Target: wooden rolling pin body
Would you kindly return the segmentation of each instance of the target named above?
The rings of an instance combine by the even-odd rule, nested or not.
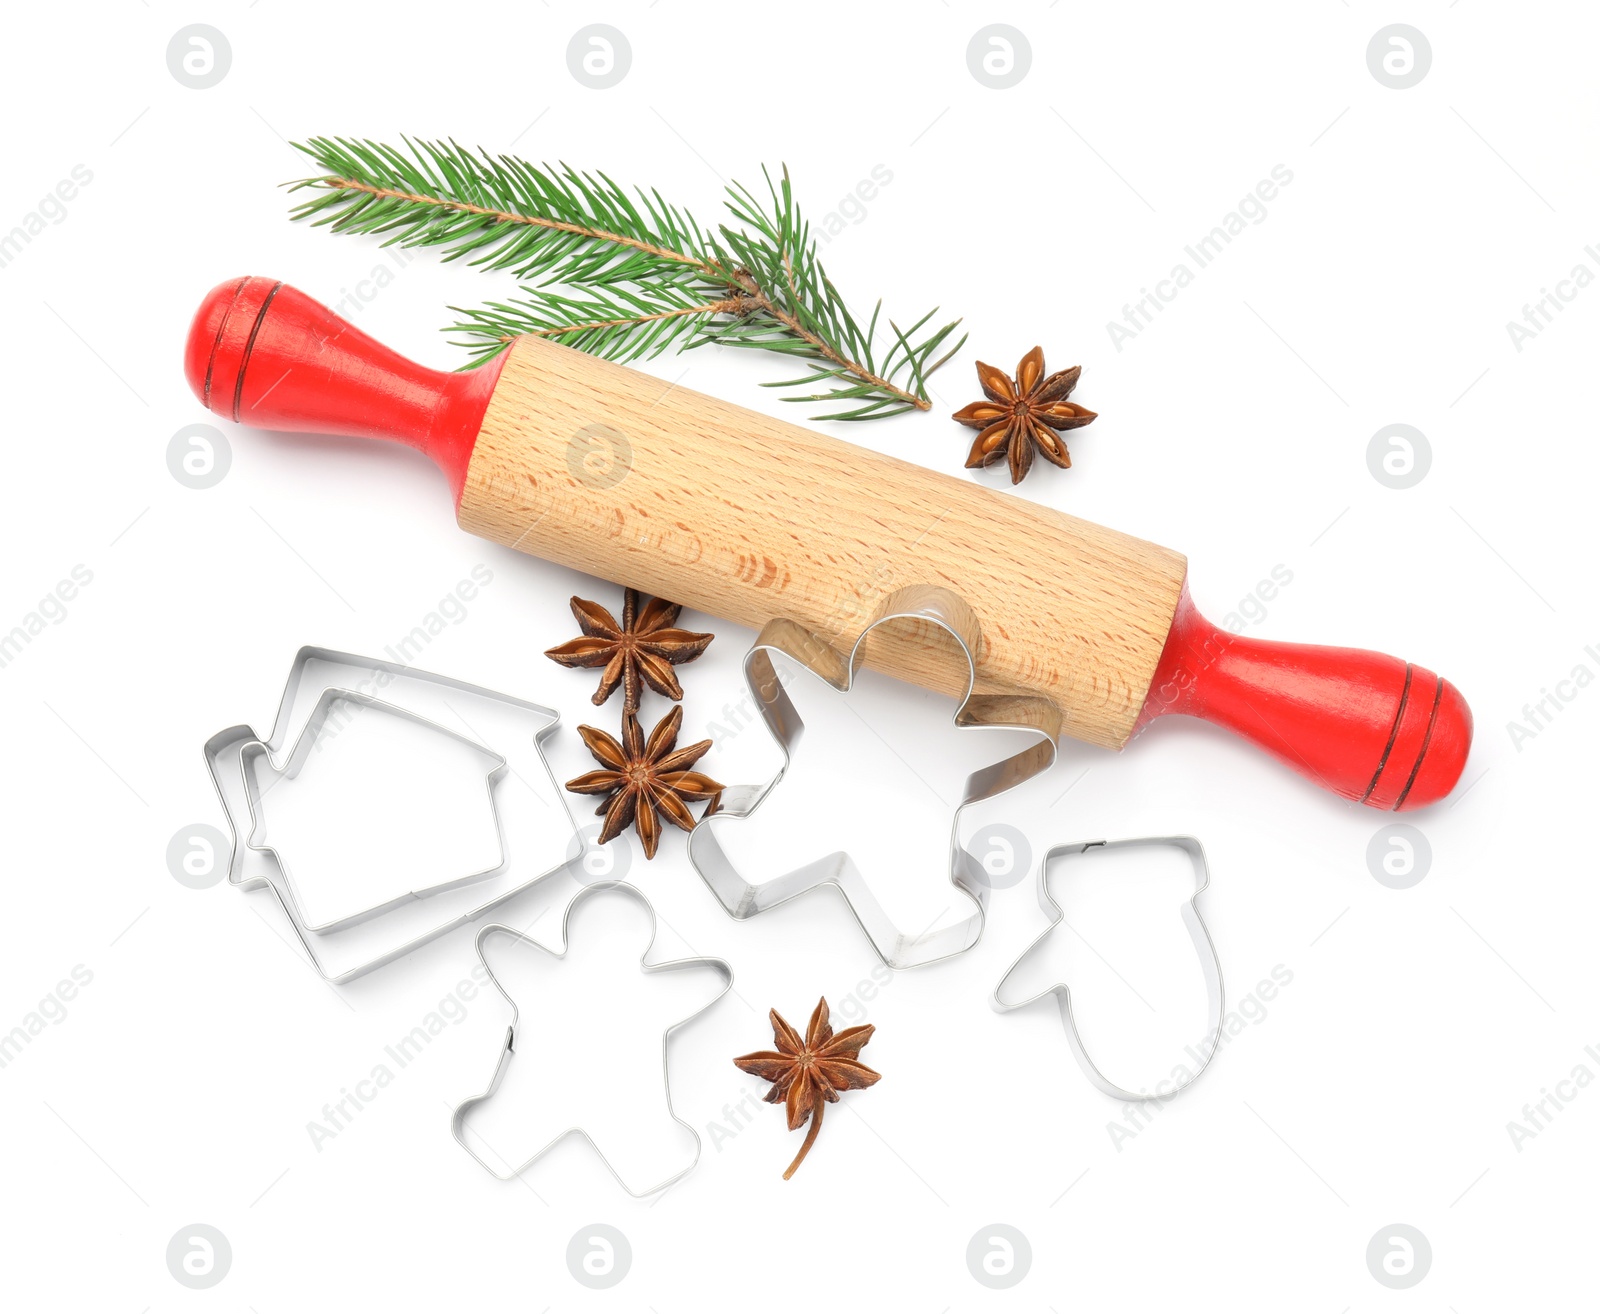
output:
[[[1061,709],[1067,734],[1117,749],[1143,724],[1164,713],[1190,714],[1227,727],[1334,793],[1384,810],[1414,809],[1445,796],[1460,777],[1471,741],[1472,717],[1458,690],[1429,670],[1378,653],[1264,641],[1217,630],[1192,606],[1182,555],[1007,494],[850,445],[535,338],[522,338],[484,367],[449,375],[402,358],[292,287],[260,277],[222,283],[203,301],[190,330],[184,368],[193,391],[215,413],[270,428],[391,438],[430,454],[451,480],[461,526],[497,542],[757,628],[782,616],[848,646],[893,591],[915,583],[945,586],[968,602],[983,627],[976,682],[982,692],[1043,694]],[[867,663],[939,691],[959,694],[964,676],[936,632],[907,627],[872,638]]]
[[[983,624],[977,683],[983,692],[1040,692],[1059,705],[1073,737],[1116,749],[1132,734],[1172,623],[1185,576],[1185,559],[1175,552],[1014,497],[851,445],[542,340],[524,337],[510,350],[472,454],[458,508],[462,528],[521,550],[654,593],[757,629],[776,616],[788,617],[847,647],[893,590],[916,582],[946,586],[970,603]],[[873,636],[866,663],[943,693],[962,693],[965,675],[942,644],[903,629]]]

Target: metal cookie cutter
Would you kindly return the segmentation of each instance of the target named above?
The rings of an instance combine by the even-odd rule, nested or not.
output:
[[[405,665],[308,645],[297,652],[270,733],[263,737],[248,725],[232,726],[211,737],[203,748],[206,766],[226,815],[231,843],[227,881],[241,890],[268,889],[314,968],[332,984],[345,984],[470,921],[566,868],[579,836],[566,798],[543,756],[543,745],[558,725],[560,715],[547,707]],[[399,714],[506,760],[505,769],[544,807],[525,807],[520,791],[512,808],[504,780],[489,785],[505,860],[498,869],[477,873],[465,882],[455,875],[386,904],[316,927],[307,926],[295,890],[270,848],[250,844],[257,827],[259,798],[252,801],[247,759],[265,754],[268,761],[293,755],[289,746],[342,701]],[[509,723],[495,749],[487,748],[479,729],[492,720]]]
[[[1042,908],[1051,916],[1051,925],[1026,948],[996,985],[990,1002],[997,1011],[1008,1012],[1034,1004],[1048,995],[1056,996],[1070,1050],[1089,1079],[1102,1092],[1124,1102],[1166,1101],[1191,1085],[1210,1064],[1221,1044],[1224,1012],[1224,989],[1219,959],[1198,906],[1200,896],[1209,885],[1209,868],[1201,842],[1189,835],[1086,842],[1056,846],[1044,854],[1039,867],[1038,896]],[[1106,850],[1155,845],[1174,846],[1184,851],[1191,860],[1195,878],[1194,894],[1180,906],[1180,914],[1194,944],[1208,991],[1208,1031],[1198,1050],[1199,1060],[1184,1082],[1174,1084],[1160,1083],[1155,1092],[1133,1092],[1109,1080],[1089,1056],[1076,1023],[1070,989],[1060,982],[1029,998],[1008,1002],[1002,997],[1007,982],[1042,942],[1064,921],[1064,910],[1049,894],[1047,876],[1052,860],[1062,855],[1082,854],[1095,847]]]
[[[636,887],[622,881],[603,881],[582,887],[568,903],[562,915],[561,950],[552,950],[513,928],[495,922],[480,929],[475,941],[476,953],[496,988],[514,1011],[494,1073],[486,1090],[464,1101],[452,1111],[451,1129],[456,1141],[498,1181],[513,1181],[570,1135],[583,1138],[622,1188],[637,1199],[653,1195],[678,1182],[697,1165],[702,1148],[699,1135],[690,1124],[678,1116],[672,1103],[667,1045],[673,1034],[716,1004],[732,988],[733,974],[726,960],[705,956],[651,963],[647,961],[656,938],[657,920],[653,905]],[[521,1010],[495,975],[482,949],[487,936],[499,933],[527,943],[557,959],[565,959],[570,948],[569,924],[574,910],[585,900],[601,891],[619,891],[637,900],[649,916],[649,939],[639,959],[640,970],[647,974],[708,965],[723,978],[722,990],[694,1012],[667,1027],[662,1036],[662,1071],[664,1095],[671,1118],[689,1132],[694,1142],[694,1156],[682,1170],[653,1185],[637,1191],[628,1185],[587,1130],[578,1125],[563,1130],[509,1173],[500,1172],[474,1149],[464,1135],[464,1120],[472,1109],[495,1095],[514,1056]]]
[[[247,846],[276,860],[284,881],[283,897],[297,925],[314,934],[323,934],[359,924],[389,912],[404,903],[483,881],[504,871],[508,861],[503,828],[494,800],[495,784],[506,774],[506,758],[471,739],[403,708],[355,691],[329,688],[323,692],[282,767],[273,764],[271,751],[259,741],[241,745],[240,762],[251,823]],[[255,764],[262,761],[273,779],[295,779],[318,744],[320,737],[341,704],[363,707],[416,724],[432,732],[480,751],[491,764],[485,776],[486,797],[497,840],[497,861],[488,868],[439,880],[346,916],[315,923],[306,915],[306,902],[282,850],[274,844],[259,842],[266,833],[262,789]]]
[[[989,890],[978,859],[958,841],[959,820],[965,807],[1000,794],[1044,771],[1055,762],[1062,715],[1054,703],[1039,696],[974,694],[975,659],[981,640],[977,617],[959,597],[941,586],[914,585],[892,592],[858,635],[847,655],[818,634],[782,618],[763,627],[744,662],[745,678],[767,726],[784,754],[783,768],[765,785],[732,787],[724,791],[720,809],[702,818],[687,841],[690,860],[726,910],[741,921],[824,885],[836,885],[884,963],[893,969],[921,966],[959,954],[974,945],[982,934]],[[804,724],[778,678],[770,655],[777,651],[842,693],[848,692],[862,661],[864,645],[875,628],[895,620],[924,621],[945,630],[958,646],[967,667],[966,688],[953,719],[959,727],[1019,729],[1038,735],[1038,742],[1010,757],[970,774],[952,818],[949,843],[949,879],[974,907],[962,922],[918,934],[907,934],[893,923],[848,853],[838,851],[759,884],[751,884],[739,873],[714,833],[720,825],[752,815],[782,779],[803,735]]]

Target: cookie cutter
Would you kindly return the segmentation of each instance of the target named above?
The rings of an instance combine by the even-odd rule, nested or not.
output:
[[[766,911],[825,885],[836,886],[884,964],[896,969],[927,965],[963,953],[981,938],[990,888],[977,858],[958,841],[961,814],[968,806],[1001,794],[1046,770],[1055,762],[1062,718],[1058,706],[1041,696],[973,693],[981,633],[977,617],[960,597],[943,587],[918,584],[890,592],[845,653],[822,636],[785,618],[764,625],[743,663],[745,679],[763,719],[783,753],[783,764],[767,784],[725,788],[717,810],[704,816],[688,838],[689,859],[727,912],[739,921]],[[752,815],[784,777],[802,738],[804,723],[782,685],[771,656],[780,653],[843,694],[849,691],[862,662],[864,645],[878,626],[901,620],[927,622],[949,633],[967,666],[966,687],[952,720],[960,728],[1023,730],[1038,735],[1036,744],[970,774],[952,817],[949,844],[949,880],[974,907],[961,922],[909,935],[894,924],[848,853],[840,850],[755,885],[744,879],[714,833],[720,825]]]
[[[249,849],[272,856],[284,878],[286,901],[292,906],[294,919],[303,930],[321,935],[366,922],[406,903],[486,880],[505,871],[508,859],[503,826],[495,802],[495,784],[506,775],[507,758],[468,737],[406,709],[363,693],[345,689],[325,688],[287,758],[278,767],[266,745],[256,740],[241,745],[239,760],[251,824],[246,843]],[[485,776],[486,799],[494,822],[498,859],[493,866],[396,895],[389,900],[348,915],[314,923],[306,913],[306,901],[279,846],[257,842],[267,830],[261,800],[271,787],[262,788],[253,764],[264,760],[275,779],[294,779],[314,751],[337,706],[342,703],[363,707],[403,720],[482,752],[494,763]]]
[[[226,818],[230,844],[226,883],[242,890],[268,889],[315,971],[330,984],[343,985],[389,963],[470,922],[564,870],[583,846],[566,797],[545,758],[543,746],[559,725],[559,714],[551,708],[401,663],[365,657],[316,646],[304,646],[295,655],[271,732],[264,738],[248,725],[231,726],[207,739],[202,755]],[[373,699],[366,688],[344,688],[345,682],[406,691],[411,697],[434,701],[461,721],[470,735],[460,736],[434,719],[400,708],[425,725],[468,742],[489,755],[507,758],[507,771],[514,770],[510,757],[485,746],[449,697],[484,701],[526,716],[531,726],[531,747],[568,832],[563,857],[522,880],[498,887],[495,872],[468,882],[446,881],[421,898],[392,900],[385,911],[399,918],[439,903],[452,909],[435,922],[400,932],[398,940],[375,950],[360,950],[353,965],[340,969],[329,967],[330,956],[319,947],[382,922],[373,909],[337,920],[336,926],[308,927],[294,892],[270,849],[251,846],[257,820],[251,806],[244,759],[252,744],[272,757],[287,746],[302,688],[316,687],[316,670],[324,666],[342,672],[334,683],[324,684],[314,707],[323,710],[329,691],[358,703],[366,699],[396,710],[390,699]],[[515,846],[505,844],[504,816],[496,806],[495,819],[503,847],[512,850],[498,872],[502,876],[516,863]],[[474,893],[481,885],[483,898],[467,903],[454,896]]]
[[[475,950],[492,983],[512,1009],[513,1015],[491,1080],[485,1091],[460,1103],[452,1110],[451,1129],[455,1140],[498,1181],[514,1181],[568,1137],[576,1136],[587,1142],[608,1172],[631,1197],[646,1198],[674,1185],[697,1166],[702,1150],[701,1139],[691,1124],[679,1117],[672,1103],[668,1044],[673,1034],[711,1008],[732,989],[733,972],[727,961],[707,955],[652,963],[647,961],[656,939],[658,922],[653,905],[638,888],[624,881],[598,881],[581,888],[568,903],[562,915],[560,951],[553,950],[519,930],[496,922],[482,927],[475,939]],[[494,973],[482,949],[489,935],[500,933],[531,945],[558,960],[565,959],[570,949],[569,923],[576,908],[586,899],[601,891],[616,891],[634,897],[649,916],[649,939],[639,959],[640,971],[646,974],[708,965],[723,978],[722,989],[693,1013],[668,1026],[662,1035],[662,1066],[663,1088],[670,1116],[689,1132],[694,1142],[694,1156],[684,1168],[652,1186],[636,1191],[631,1188],[586,1129],[576,1125],[560,1132],[509,1173],[503,1173],[477,1152],[465,1137],[464,1122],[471,1110],[491,1098],[497,1091],[514,1056],[521,1011]]]
[[[1040,861],[1037,891],[1041,906],[1051,917],[1051,923],[1014,961],[993,990],[991,1005],[998,1012],[1009,1012],[1030,1006],[1052,994],[1056,997],[1069,1047],[1086,1076],[1102,1092],[1123,1102],[1165,1102],[1190,1086],[1207,1069],[1221,1046],[1224,1021],[1224,988],[1219,958],[1199,908],[1199,897],[1209,887],[1209,866],[1201,843],[1193,836],[1162,836],[1107,841],[1101,840],[1060,845],[1047,850]],[[1185,1081],[1172,1085],[1163,1080],[1154,1091],[1133,1092],[1109,1080],[1091,1058],[1077,1026],[1070,988],[1060,981],[1026,999],[1006,1003],[1002,996],[1006,983],[1038,946],[1065,921],[1064,911],[1048,890],[1048,869],[1056,857],[1082,854],[1091,849],[1113,850],[1157,845],[1177,847],[1189,856],[1195,877],[1194,894],[1180,905],[1180,915],[1193,941],[1208,991],[1208,1030],[1198,1049],[1198,1062]]]

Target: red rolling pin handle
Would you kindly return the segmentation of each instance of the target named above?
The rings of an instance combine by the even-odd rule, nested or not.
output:
[[[1470,746],[1474,721],[1464,698],[1452,684],[1428,670],[1383,654],[1357,649],[1296,644],[1247,638],[1218,628],[1196,611],[1186,585],[1140,718],[1141,725],[1164,714],[1190,715],[1228,728],[1297,771],[1343,797],[1388,811],[1410,811],[1444,798],[1459,780]]]
[[[443,469],[459,502],[474,442],[505,359],[501,356],[475,371],[451,373],[420,366],[381,344],[294,287],[268,278],[246,277],[221,284],[208,295],[195,316],[186,345],[184,370],[191,389],[208,409],[228,419],[270,429],[392,439],[423,451]]]
[[[1334,793],[1382,810],[1410,811],[1448,795],[1464,768],[1472,734],[1472,715],[1456,687],[1426,669],[1371,651],[1262,641],[1219,630],[1194,609],[1186,585],[1139,720],[1141,726],[1166,713],[1194,716],[1225,727]],[[219,415],[260,427],[394,439],[420,449],[444,469],[459,503],[472,451],[505,358],[467,372],[447,373],[421,367],[388,349],[291,286],[263,278],[242,278],[220,285],[207,297],[195,317],[186,349],[186,375],[197,398]]]

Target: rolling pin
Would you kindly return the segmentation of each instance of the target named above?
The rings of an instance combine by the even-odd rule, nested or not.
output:
[[[1472,716],[1458,689],[1429,670],[1379,653],[1255,640],[1215,627],[1192,605],[1184,555],[979,484],[957,479],[720,401],[537,337],[520,337],[498,357],[469,372],[437,372],[400,357],[291,285],[251,276],[220,284],[201,303],[187,340],[185,370],[192,391],[212,413],[263,428],[396,439],[428,454],[449,478],[463,529],[519,550],[757,629],[782,616],[848,646],[890,592],[910,584],[940,584],[966,600],[981,622],[977,691],[1045,695],[1062,710],[1065,733],[1094,745],[1118,749],[1155,716],[1180,713],[1223,725],[1337,795],[1383,810],[1411,810],[1442,799],[1459,780],[1471,744]],[[866,663],[939,692],[959,695],[966,686],[941,642],[917,631],[874,635]]]

